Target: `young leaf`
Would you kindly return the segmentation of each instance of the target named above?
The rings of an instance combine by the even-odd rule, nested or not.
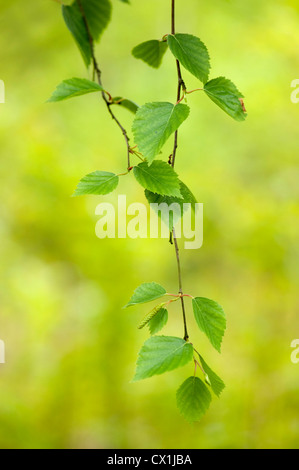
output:
[[[189,34],[176,34],[167,36],[167,41],[170,49],[173,54],[187,70],[204,83],[209,79],[210,64],[208,50],[202,41],[198,38]]]
[[[240,100],[243,96],[232,82],[224,77],[219,77],[211,80],[204,85],[204,90],[207,95],[212,101],[229,115],[237,121],[244,121],[247,115],[243,108],[242,104]]]
[[[130,100],[122,98],[123,97],[114,97],[113,99],[113,103],[111,104],[115,104],[123,107],[127,109],[133,113],[135,115],[140,106],[134,102]]]
[[[174,105],[167,102],[155,102],[151,103],[147,103],[138,109],[132,128],[136,144],[137,144],[141,153],[142,153],[150,164],[159,152],[172,133],[176,131],[188,116],[190,110],[188,106],[183,104],[178,104]]]
[[[101,35],[109,23],[111,18],[112,7],[110,0],[80,0],[88,25],[92,38],[96,41],[98,41]]]
[[[194,315],[197,323],[201,331],[204,332],[212,344],[218,352],[221,352],[221,344],[222,340],[226,327],[226,319],[225,314],[222,308],[219,304],[212,300],[205,298],[201,297],[197,297],[192,299],[192,303]]]
[[[157,68],[161,65],[162,59],[167,49],[167,43],[162,41],[156,40],[152,40],[141,43],[132,50],[132,55],[136,58],[142,60],[152,67]]]
[[[147,314],[140,324],[139,323],[138,329],[142,329],[143,328],[148,324],[149,324],[152,319],[162,310],[166,310],[161,308],[165,305],[165,302],[158,305]]]
[[[55,102],[79,96],[93,92],[99,92],[104,91],[102,87],[96,83],[86,79],[76,78],[65,80],[59,84],[47,102]]]
[[[76,0],[70,5],[62,5],[62,12],[66,25],[73,36],[78,46],[87,67],[90,64],[92,56],[92,50],[89,36],[84,19],[83,20],[82,12]],[[100,2],[97,0],[81,0],[81,4],[88,26],[90,34],[94,40],[98,40],[103,31],[106,27],[110,20],[111,14],[111,5],[110,0],[101,0]]]
[[[200,360],[203,368],[206,374],[206,380],[207,382],[211,387],[214,393],[219,397],[225,387],[225,385],[221,378],[211,369],[210,368],[201,356],[200,355]]]
[[[139,183],[142,186],[146,189],[155,193],[164,195],[173,196],[179,198],[181,197],[180,188],[180,182],[177,175],[174,171],[172,167],[165,162],[160,160],[155,160],[149,167],[147,162],[143,162],[136,166],[135,166],[133,171],[136,179]]]
[[[62,11],[63,17],[67,27],[73,36],[78,46],[85,63],[88,68],[91,61],[92,53],[91,47],[88,35],[82,15],[76,2],[71,5],[62,5]]]
[[[178,221],[186,210],[186,206],[183,204],[191,203],[191,207],[194,211],[195,207],[196,199],[187,186],[180,180],[180,191],[182,198],[173,197],[169,196],[163,196],[152,192],[148,190],[145,190],[145,195],[147,199],[150,204],[157,204],[159,205],[164,203],[170,206],[173,204],[179,204],[180,208],[180,212],[174,211],[169,211],[169,217],[162,211],[160,211],[158,207],[154,206],[152,207],[157,213],[159,217],[162,217],[162,221],[168,226],[171,231],[173,227]]]
[[[180,338],[164,336],[153,336],[145,342],[140,351],[137,363],[136,373],[133,381],[136,381],[150,377],[154,375],[158,375],[175,369],[184,365],[191,361],[193,356],[193,346]]]
[[[89,194],[103,195],[107,194],[113,191],[117,186],[119,181],[119,177],[113,173],[101,171],[96,171],[87,175],[81,179],[73,195],[74,196],[88,195]]]
[[[211,395],[208,389],[204,383],[197,377],[192,376],[185,380],[178,390],[176,395],[177,401],[177,405],[180,412],[185,419],[190,422],[199,421],[206,412],[210,405],[211,401]]]
[[[167,309],[164,308],[160,308],[158,312],[149,320],[148,325],[151,336],[156,334],[167,324],[168,318],[168,313]]]
[[[144,283],[137,287],[133,294],[133,295],[128,303],[124,308],[137,304],[146,303],[159,298],[166,294],[166,290],[159,284],[155,282],[149,283]]]

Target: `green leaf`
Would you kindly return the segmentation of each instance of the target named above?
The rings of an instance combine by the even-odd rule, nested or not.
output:
[[[167,324],[168,318],[168,313],[167,309],[163,308],[160,308],[156,314],[149,320],[148,325],[151,336],[156,334]]]
[[[65,80],[59,84],[47,102],[55,102],[79,96],[93,92],[99,92],[104,91],[102,87],[96,83],[86,79],[76,78]]]
[[[91,35],[95,41],[99,40],[101,35],[109,23],[111,18],[112,7],[110,0],[80,0],[85,15],[87,20],[88,25]]]
[[[122,98],[123,97],[115,97],[113,98],[113,102],[112,104],[118,105],[127,109],[133,113],[135,115],[140,106],[134,102],[130,100]]]
[[[208,97],[218,106],[230,116],[237,121],[244,121],[247,115],[243,108],[241,100],[243,96],[232,82],[224,77],[218,77],[218,78],[211,80],[204,85],[204,90]]]
[[[201,363],[206,375],[206,380],[207,382],[211,387],[214,393],[219,397],[225,387],[225,385],[221,378],[209,367],[202,357],[201,355],[200,358]]]
[[[165,304],[167,302],[163,302],[165,303],[162,303],[153,308],[145,317],[140,324],[139,323],[138,329],[141,329],[145,327],[160,311]]]
[[[159,298],[166,294],[166,290],[159,284],[155,282],[149,283],[144,283],[137,287],[133,294],[133,295],[128,303],[124,308],[137,304],[146,303]]]
[[[225,314],[222,308],[219,304],[212,300],[205,298],[201,297],[197,297],[192,299],[193,310],[196,321],[201,331],[204,332],[212,344],[218,352],[221,352],[221,344],[222,340],[226,327],[226,319]]]
[[[65,23],[75,40],[83,57],[86,66],[89,66],[92,56],[92,51],[88,32],[78,3],[76,1],[69,5],[62,5],[62,12]],[[91,35],[94,40],[98,40],[109,22],[111,17],[111,5],[110,0],[81,0],[81,5],[84,12]]]
[[[199,421],[209,408],[211,401],[211,395],[208,389],[204,383],[197,377],[192,376],[185,380],[178,390],[176,395],[177,401],[177,405],[180,412],[185,419],[190,422]]]
[[[182,198],[173,197],[169,196],[163,196],[159,194],[152,192],[148,190],[145,190],[145,195],[147,199],[150,204],[167,204],[169,207],[172,204],[179,204],[180,208],[180,211],[169,211],[169,217],[164,211],[160,211],[157,207],[153,206],[153,208],[165,224],[169,226],[170,232],[173,227],[178,221],[186,210],[186,206],[183,204],[191,203],[191,208],[195,211],[195,203],[197,202],[194,196],[186,185],[180,180],[180,191]]]
[[[73,3],[71,6],[62,5],[62,11],[63,17],[67,27],[73,36],[78,46],[87,68],[90,63],[92,55],[91,47],[88,35],[83,18],[79,9],[77,3]]]
[[[108,172],[100,171],[96,171],[87,175],[81,179],[73,195],[74,196],[88,195],[89,194],[103,195],[107,194],[111,192],[118,186],[119,178],[116,174]]]
[[[156,40],[152,40],[141,43],[132,50],[132,55],[136,58],[142,60],[152,67],[157,68],[161,65],[162,59],[167,49],[167,43],[162,41]]]
[[[177,34],[173,35],[168,35],[167,40],[169,47],[175,57],[187,70],[204,83],[208,80],[209,76],[210,66],[209,53],[204,43],[198,38],[189,34]]]
[[[172,133],[176,131],[188,116],[190,111],[189,106],[182,104],[178,104],[174,105],[167,102],[155,102],[151,103],[147,103],[138,109],[132,128],[136,144],[137,144],[141,153],[142,153],[149,163],[152,162]]]
[[[192,360],[193,354],[193,346],[180,338],[164,336],[153,336],[145,342],[140,351],[137,363],[136,373],[133,381],[144,379],[154,375],[158,375],[185,365]]]
[[[164,195],[174,196],[179,198],[181,197],[180,188],[180,182],[177,175],[171,166],[165,162],[160,160],[155,160],[149,167],[147,162],[143,162],[136,166],[135,166],[133,171],[136,179],[140,185],[152,192]]]

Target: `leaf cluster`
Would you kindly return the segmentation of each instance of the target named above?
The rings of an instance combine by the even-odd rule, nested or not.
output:
[[[148,203],[167,204],[177,203],[182,210],[188,202],[194,209],[196,202],[194,195],[174,170],[174,155],[168,156],[168,161],[163,160],[163,148],[170,137],[177,134],[178,130],[190,116],[190,107],[181,101],[195,91],[201,92],[230,117],[237,121],[244,121],[247,115],[242,95],[233,82],[222,76],[210,79],[211,65],[208,49],[201,39],[193,35],[184,33],[166,34],[162,38],[145,41],[133,48],[132,53],[134,57],[157,69],[161,66],[168,49],[179,65],[201,83],[196,90],[188,90],[185,81],[180,77],[179,88],[183,93],[181,99],[174,103],[165,101],[144,103],[141,107],[132,100],[113,94],[102,85],[101,72],[96,61],[94,47],[101,38],[112,17],[112,0],[75,0],[69,5],[62,5],[62,14],[66,25],[78,47],[87,68],[92,67],[93,78],[97,78],[97,82],[86,78],[74,77],[61,81],[47,102],[59,102],[92,93],[100,94],[105,102],[111,115],[118,125],[126,140],[128,159],[126,172],[94,171],[84,176],[79,182],[73,195],[106,195],[117,188],[121,176],[132,175],[144,190]],[[134,381],[148,378],[194,363],[194,374],[186,379],[177,390],[177,405],[182,415],[190,422],[200,420],[210,405],[212,396],[211,390],[218,398],[225,387],[222,379],[212,370],[189,340],[173,336],[157,335],[167,324],[169,316],[169,310],[172,303],[185,297],[191,298],[193,315],[200,332],[206,336],[214,348],[219,352],[226,327],[226,316],[221,306],[213,300],[203,297],[179,294],[168,294],[165,288],[156,282],[141,284],[135,291],[125,308],[155,301],[164,297],[169,299],[155,305],[140,322],[138,329],[148,328],[150,336],[142,346],[139,353]],[[134,114],[132,133],[135,146],[131,146],[127,132],[112,112],[115,106],[123,107]],[[167,221],[171,233],[178,217],[174,212]],[[119,0],[123,3],[130,4],[129,0]],[[197,372],[201,372],[201,378],[197,377]],[[131,164],[131,157],[136,160]]]

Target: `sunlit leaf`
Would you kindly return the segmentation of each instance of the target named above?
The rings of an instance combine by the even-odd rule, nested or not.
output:
[[[151,40],[142,43],[135,47],[132,51],[133,56],[138,59],[142,60],[152,67],[157,68],[161,65],[162,59],[167,49],[167,43],[162,41],[156,40]]]
[[[139,164],[140,165],[135,166],[133,171],[136,179],[140,185],[152,192],[159,194],[178,197],[179,198],[181,197],[180,188],[180,182],[177,175],[171,166],[165,162],[160,160],[156,160],[149,166],[146,161]]]
[[[188,106],[183,104],[174,105],[167,102],[154,102],[152,103],[148,103],[140,107],[136,114],[132,129],[133,131],[135,142],[138,146],[139,150],[150,164],[163,146],[168,139],[180,126],[187,118],[190,110]]]
[[[177,405],[180,412],[185,419],[190,422],[199,421],[206,412],[210,405],[211,401],[211,394],[205,384],[197,377],[192,376],[185,380],[177,391]]]
[[[232,82],[224,77],[220,77],[207,82],[204,86],[204,90],[207,95],[211,100],[231,117],[238,121],[244,121],[247,115],[244,110],[244,106],[241,100],[243,96]]]
[[[182,197],[180,198],[169,196],[165,196],[145,190],[145,195],[147,199],[150,204],[154,204],[152,207],[165,224],[168,225],[171,231],[173,227],[183,215],[187,208],[185,204],[190,204],[192,209],[195,209],[196,200],[194,196],[186,185],[180,180],[180,192]],[[166,204],[169,208],[173,204],[179,204],[180,210],[169,211],[169,215],[163,211],[159,210],[160,209],[155,205]]]
[[[209,79],[210,62],[207,48],[201,40],[195,36],[188,34],[176,34],[174,35],[168,35],[167,39],[169,47],[172,53],[187,70],[204,83]]]
[[[110,0],[80,0],[83,10],[87,20],[88,25],[91,35],[95,41],[98,41],[101,35],[109,23],[111,18],[112,8]]]
[[[226,319],[225,314],[221,306],[216,302],[207,298],[197,297],[192,299],[193,310],[196,321],[201,331],[205,333],[208,338],[217,351],[220,352],[222,339],[226,328]]]
[[[158,314],[161,310],[166,310],[162,308],[165,304],[165,302],[162,303],[154,307],[145,317],[141,322],[138,327],[138,329],[142,329],[143,328],[151,322]]]
[[[193,359],[193,346],[180,338],[168,336],[153,336],[144,343],[139,353],[134,381],[144,379],[152,376],[161,374],[173,370],[186,364]]]
[[[113,191],[117,186],[119,181],[119,177],[113,173],[101,171],[96,171],[87,175],[81,179],[74,193],[74,196],[88,195],[89,194],[104,195],[109,193]]]
[[[104,91],[102,87],[96,83],[86,79],[78,78],[74,78],[65,80],[59,84],[47,102],[56,102],[94,92],[99,92]]]
[[[200,360],[203,368],[206,374],[206,380],[209,385],[210,385],[214,393],[219,397],[225,387],[225,385],[221,378],[209,367],[202,357],[203,356],[200,356]]]
[[[89,39],[88,33],[82,16],[77,3],[73,3],[72,5],[62,5],[62,11],[63,17],[67,27],[73,36],[75,40],[83,58],[87,67],[90,64],[92,55],[91,45]]]
[[[166,291],[163,286],[155,282],[149,283],[144,283],[137,287],[134,292],[130,300],[124,308],[134,305],[149,302],[153,300],[157,299],[165,295]]]
[[[151,336],[156,334],[167,324],[168,318],[168,313],[167,309],[163,308],[160,308],[156,314],[149,320],[148,325]]]
[[[139,109],[139,105],[132,101],[121,97],[114,97],[113,100],[113,104],[123,107],[130,111],[134,114],[136,114],[137,110]]]

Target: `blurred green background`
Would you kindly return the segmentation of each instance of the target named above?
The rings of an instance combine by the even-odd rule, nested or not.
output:
[[[299,272],[298,223],[299,209],[298,124],[299,106],[290,102],[291,81],[299,77],[299,9],[297,0],[251,0],[177,1],[177,31],[197,34],[208,46],[212,61],[212,78],[223,75],[234,81],[246,97],[248,116],[246,123],[236,123],[199,92],[187,98],[192,111],[187,124],[182,125],[176,169],[200,202],[204,203],[204,246],[199,250],[182,251],[184,291],[212,298],[223,305],[229,321],[220,357],[198,330],[192,318],[191,305],[187,303],[191,338],[208,362],[223,378],[227,386],[220,400],[214,399],[208,413],[199,424],[187,425],[176,409],[175,390],[193,371],[192,365],[139,383],[131,383],[138,351],[148,333],[135,328],[149,307],[121,310],[139,283],[155,280],[172,292],[177,289],[174,249],[164,240],[98,240],[95,235],[95,206],[102,201],[116,202],[117,193],[105,197],[70,198],[79,178],[93,170],[125,171],[125,151],[121,135],[96,94],[54,105],[44,104],[60,81],[75,76],[88,77],[79,53],[62,20],[59,4],[53,1],[25,2],[13,0],[1,3],[0,77],[6,84],[6,104],[0,104],[1,185],[1,299],[0,338],[6,343],[6,364],[0,365],[0,448],[299,448],[299,365],[292,364],[290,342],[299,336],[298,302]],[[131,7],[114,0],[113,20],[97,49],[105,86],[115,95],[123,95],[141,104],[154,100],[174,101],[176,94],[176,69],[170,52],[157,72],[129,55],[131,48],[144,40],[163,37],[170,29],[170,0],[132,1]],[[144,201],[143,191],[129,176],[122,180],[117,192],[128,195],[128,202]],[[182,335],[182,321],[179,306],[174,305],[166,334]],[[133,117],[124,109],[115,109],[129,130]],[[187,72],[183,73],[190,90],[199,83]]]

